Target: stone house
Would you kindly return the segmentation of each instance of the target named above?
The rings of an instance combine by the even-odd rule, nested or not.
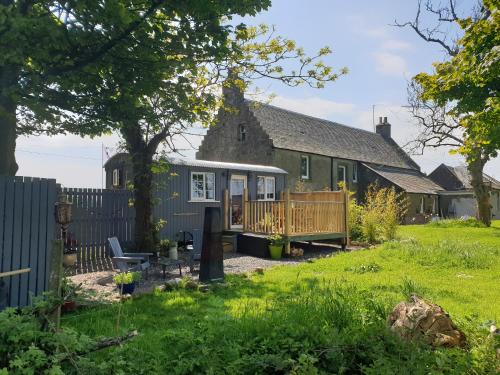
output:
[[[477,210],[477,205],[472,186],[470,174],[465,166],[461,166],[453,167],[441,163],[428,177],[445,189],[439,193],[440,205],[440,214],[443,217],[458,218],[465,216],[476,216]],[[500,182],[487,174],[483,174],[483,178],[486,183],[490,185],[491,190],[490,195],[491,210],[493,219],[500,219]]]
[[[337,190],[340,182],[344,182],[351,191],[357,192],[358,198],[362,199],[369,184],[377,183],[381,186],[394,186],[397,191],[407,192],[411,203],[407,219],[414,222],[416,217],[438,213],[437,191],[442,188],[429,179],[421,172],[419,167],[397,144],[391,137],[391,127],[386,118],[380,120],[375,133],[302,114],[270,105],[245,99],[242,93],[233,88],[224,88],[225,103],[232,108],[228,111],[220,110],[217,124],[209,129],[196,155],[197,159],[270,165],[280,168],[288,172],[288,186],[292,191],[309,190]]]

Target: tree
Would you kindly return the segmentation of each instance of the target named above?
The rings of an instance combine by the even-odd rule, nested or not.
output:
[[[161,32],[156,33],[154,43],[149,36],[147,40],[138,40],[134,49],[127,51],[128,59],[146,55],[151,57],[140,70],[129,69],[126,62],[107,74],[101,85],[97,81],[86,87],[80,87],[79,91],[92,91],[88,105],[95,112],[94,116],[109,119],[114,129],[118,130],[125,142],[125,148],[131,156],[133,174],[132,181],[136,214],[135,226],[136,248],[146,249],[154,247],[153,200],[153,172],[157,167],[155,157],[163,144],[173,152],[175,147],[171,140],[176,135],[183,135],[192,124],[199,123],[209,127],[216,119],[217,111],[224,103],[222,99],[222,85],[238,85],[243,91],[253,80],[263,77],[278,80],[292,86],[307,84],[313,87],[321,87],[346,72],[333,73],[333,69],[321,62],[320,57],[330,53],[328,48],[321,49],[316,56],[309,57],[289,39],[274,35],[274,30],[266,26],[250,27],[240,25],[233,29],[225,26],[210,25],[214,29],[226,33],[225,37],[215,40],[213,35],[196,23],[196,19],[191,19],[184,31],[177,32],[178,44],[165,43]],[[296,69],[286,69],[280,64],[285,61],[297,65]],[[127,89],[132,81],[138,86],[131,92]],[[172,59],[172,52],[166,53],[175,48],[175,56],[187,57]],[[214,21],[222,21],[221,16]]]
[[[94,116],[95,111],[87,106],[89,92],[77,91],[82,82],[102,80],[106,73],[123,63],[122,59],[124,52],[135,48],[138,40],[147,40],[145,30],[156,32],[161,30],[172,38],[171,46],[175,46],[176,31],[189,26],[191,14],[198,18],[205,17],[205,29],[215,39],[224,40],[225,27],[219,25],[222,15],[240,15],[253,14],[270,6],[270,0],[255,0],[235,1],[215,0],[208,3],[204,0],[116,0],[112,1],[80,0],[58,1],[0,0],[0,174],[14,175],[18,168],[15,157],[16,136],[46,133],[51,134],[70,132],[82,135],[97,135],[109,130],[109,119]],[[126,59],[129,69],[141,69],[147,56],[136,55],[136,59]]]
[[[437,15],[440,22],[451,22],[459,26],[463,34],[454,44],[447,44],[445,39],[437,37],[439,28],[435,28],[422,30],[419,19],[421,7],[420,2],[415,22],[396,25],[401,26],[410,26],[426,41],[437,43],[443,47],[451,57],[448,61],[434,64],[434,74],[421,73],[415,76],[409,86],[409,99],[413,115],[417,119],[422,131],[414,143],[417,148],[449,146],[454,147],[454,151],[463,155],[466,160],[478,206],[478,215],[480,220],[487,225],[491,225],[491,207],[489,199],[489,187],[483,180],[483,167],[492,157],[496,157],[500,146],[500,103],[498,97],[498,89],[500,85],[500,17],[497,6],[494,1],[486,0],[473,16],[465,18],[458,18],[455,1],[450,0],[448,8],[433,8],[431,3],[427,2],[425,6],[428,11]]]

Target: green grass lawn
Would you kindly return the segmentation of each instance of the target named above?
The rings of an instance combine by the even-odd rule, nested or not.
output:
[[[93,336],[113,336],[136,328],[141,335],[120,348],[114,348],[94,355],[104,372],[157,373],[369,373],[494,373],[494,352],[485,328],[489,322],[500,320],[500,306],[497,302],[500,288],[500,221],[496,221],[491,228],[420,226],[400,227],[398,240],[369,249],[340,254],[295,266],[279,266],[265,271],[263,275],[256,274],[228,277],[226,282],[205,293],[182,289],[142,296],[122,304],[108,305],[85,310],[63,317],[63,325]],[[431,350],[417,343],[407,344],[396,339],[385,329],[385,317],[396,303],[407,298],[412,293],[416,293],[442,306],[469,337],[468,348]],[[121,321],[117,324],[118,309]]]

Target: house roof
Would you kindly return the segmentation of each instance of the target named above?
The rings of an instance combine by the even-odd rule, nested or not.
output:
[[[180,159],[174,158],[168,158],[169,162],[174,165],[184,165],[188,166],[209,168],[222,169],[229,169],[245,171],[251,171],[267,173],[282,174],[288,174],[285,170],[275,167],[271,166],[237,163],[212,161],[202,160]]]
[[[443,164],[459,181],[462,185],[464,189],[472,189],[471,178],[470,174],[466,166],[458,166],[454,167]],[[483,180],[486,182],[491,182],[492,188],[496,189],[500,189],[500,182],[494,178],[484,173],[483,174]]]
[[[282,174],[288,174],[285,170],[276,167],[260,165],[237,163],[200,160],[195,160],[175,158],[167,158],[168,162],[173,165],[183,165],[203,168],[224,169],[229,169],[243,171],[252,171],[265,173]],[[129,160],[129,153],[117,153],[110,158],[104,165],[105,169],[109,163],[117,159]]]
[[[361,161],[401,168],[412,169],[421,169],[393,140],[386,140],[379,134],[298,113],[266,104],[247,100],[250,109],[264,130],[272,140],[274,147],[278,148],[323,155],[331,157]]]
[[[374,165],[373,164],[363,163],[363,165],[382,177],[398,186],[408,193],[437,194],[438,191],[443,190],[443,188],[428,178],[419,171],[413,170]]]

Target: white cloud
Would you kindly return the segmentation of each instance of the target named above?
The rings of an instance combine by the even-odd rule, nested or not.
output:
[[[387,75],[401,77],[409,72],[406,60],[402,57],[396,54],[389,52],[385,52],[382,51],[374,53],[374,57],[377,71],[382,74]]]
[[[400,40],[394,39],[389,39],[387,40],[386,40],[382,43],[381,48],[385,50],[396,51],[405,51],[414,49],[412,45],[406,42]]]
[[[276,96],[270,104],[283,108],[319,118],[327,118],[334,114],[345,114],[352,113],[355,108],[355,105],[351,103],[344,103],[323,99],[318,97],[296,98],[291,98],[280,96]]]

